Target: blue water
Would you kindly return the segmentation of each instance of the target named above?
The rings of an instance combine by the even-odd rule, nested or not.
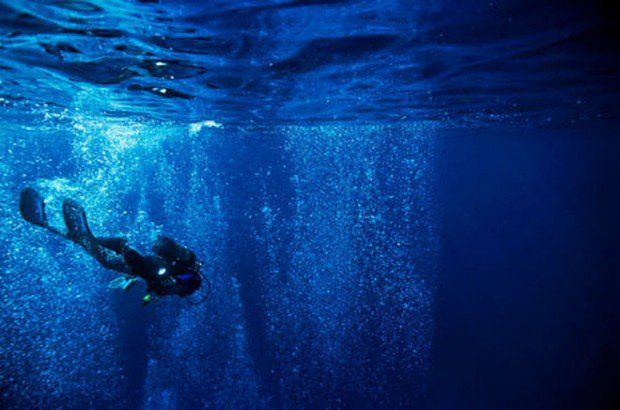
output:
[[[619,39],[614,8],[605,1],[256,1],[122,1],[38,0],[0,3],[0,408],[108,408],[135,409],[258,408],[605,409],[619,406],[617,370],[620,366],[620,294],[618,238],[620,124]],[[18,212],[19,190],[31,185],[45,197],[50,224],[62,227],[61,204],[68,197],[83,204],[96,235],[122,235],[144,253],[161,232],[194,249],[213,288],[208,300],[196,307],[173,295],[143,307],[144,283],[127,292],[107,289],[115,277],[76,245],[23,221]]]

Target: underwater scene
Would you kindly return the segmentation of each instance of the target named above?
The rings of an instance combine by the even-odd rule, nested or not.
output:
[[[616,7],[607,1],[460,0],[0,0],[0,409],[620,409],[620,216],[620,37]]]

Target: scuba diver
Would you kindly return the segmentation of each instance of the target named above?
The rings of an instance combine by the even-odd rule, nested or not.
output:
[[[127,239],[120,237],[94,237],[88,225],[85,212],[75,200],[67,199],[62,203],[63,218],[68,231],[65,233],[49,225],[45,212],[45,203],[43,197],[33,188],[24,188],[20,194],[20,213],[25,220],[33,224],[44,228],[53,233],[66,238],[78,244],[106,268],[123,273],[123,276],[111,281],[108,287],[129,290],[140,277],[147,283],[147,293],[143,299],[143,304],[147,306],[153,299],[153,294],[157,296],[174,295],[185,297],[194,293],[201,287],[203,277],[200,271],[201,265],[192,251],[178,244],[174,240],[160,235],[152,247],[154,255],[142,255],[127,245]],[[206,296],[199,303],[205,300]]]

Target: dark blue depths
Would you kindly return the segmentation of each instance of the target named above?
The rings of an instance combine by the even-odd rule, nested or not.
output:
[[[208,128],[201,130],[106,124],[89,124],[59,138],[31,136],[4,137],[2,147],[12,151],[12,161],[2,168],[3,234],[12,239],[1,246],[5,269],[3,282],[2,357],[3,401],[13,407],[36,405],[169,408],[220,407],[275,407],[408,406],[420,401],[425,392],[432,333],[432,298],[438,245],[431,187],[434,144],[431,127],[290,127],[255,135]],[[141,289],[117,296],[105,286],[114,277],[76,247],[25,224],[16,214],[16,191],[31,181],[46,195],[51,222],[58,222],[59,202],[63,197],[75,197],[84,204],[97,234],[127,233],[131,242],[145,250],[157,231],[162,231],[195,248],[214,286],[211,298],[196,308],[177,298],[162,299],[145,309],[140,304]]]
[[[585,128],[575,127],[529,130],[505,128],[453,130],[445,133],[440,158],[438,203],[442,209],[442,249],[434,316],[435,328],[431,377],[431,408],[504,409],[615,409],[619,402],[616,368],[620,362],[618,347],[620,279],[617,274],[620,261],[616,241],[620,226],[617,210],[620,203],[620,189],[615,182],[620,174],[617,157],[620,147],[618,123],[590,124]]]

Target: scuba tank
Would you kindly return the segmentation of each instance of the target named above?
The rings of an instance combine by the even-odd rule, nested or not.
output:
[[[172,262],[176,265],[187,269],[193,266],[196,261],[196,255],[192,251],[185,247],[180,245],[173,240],[165,236],[159,236],[152,247],[153,252],[168,261]]]

